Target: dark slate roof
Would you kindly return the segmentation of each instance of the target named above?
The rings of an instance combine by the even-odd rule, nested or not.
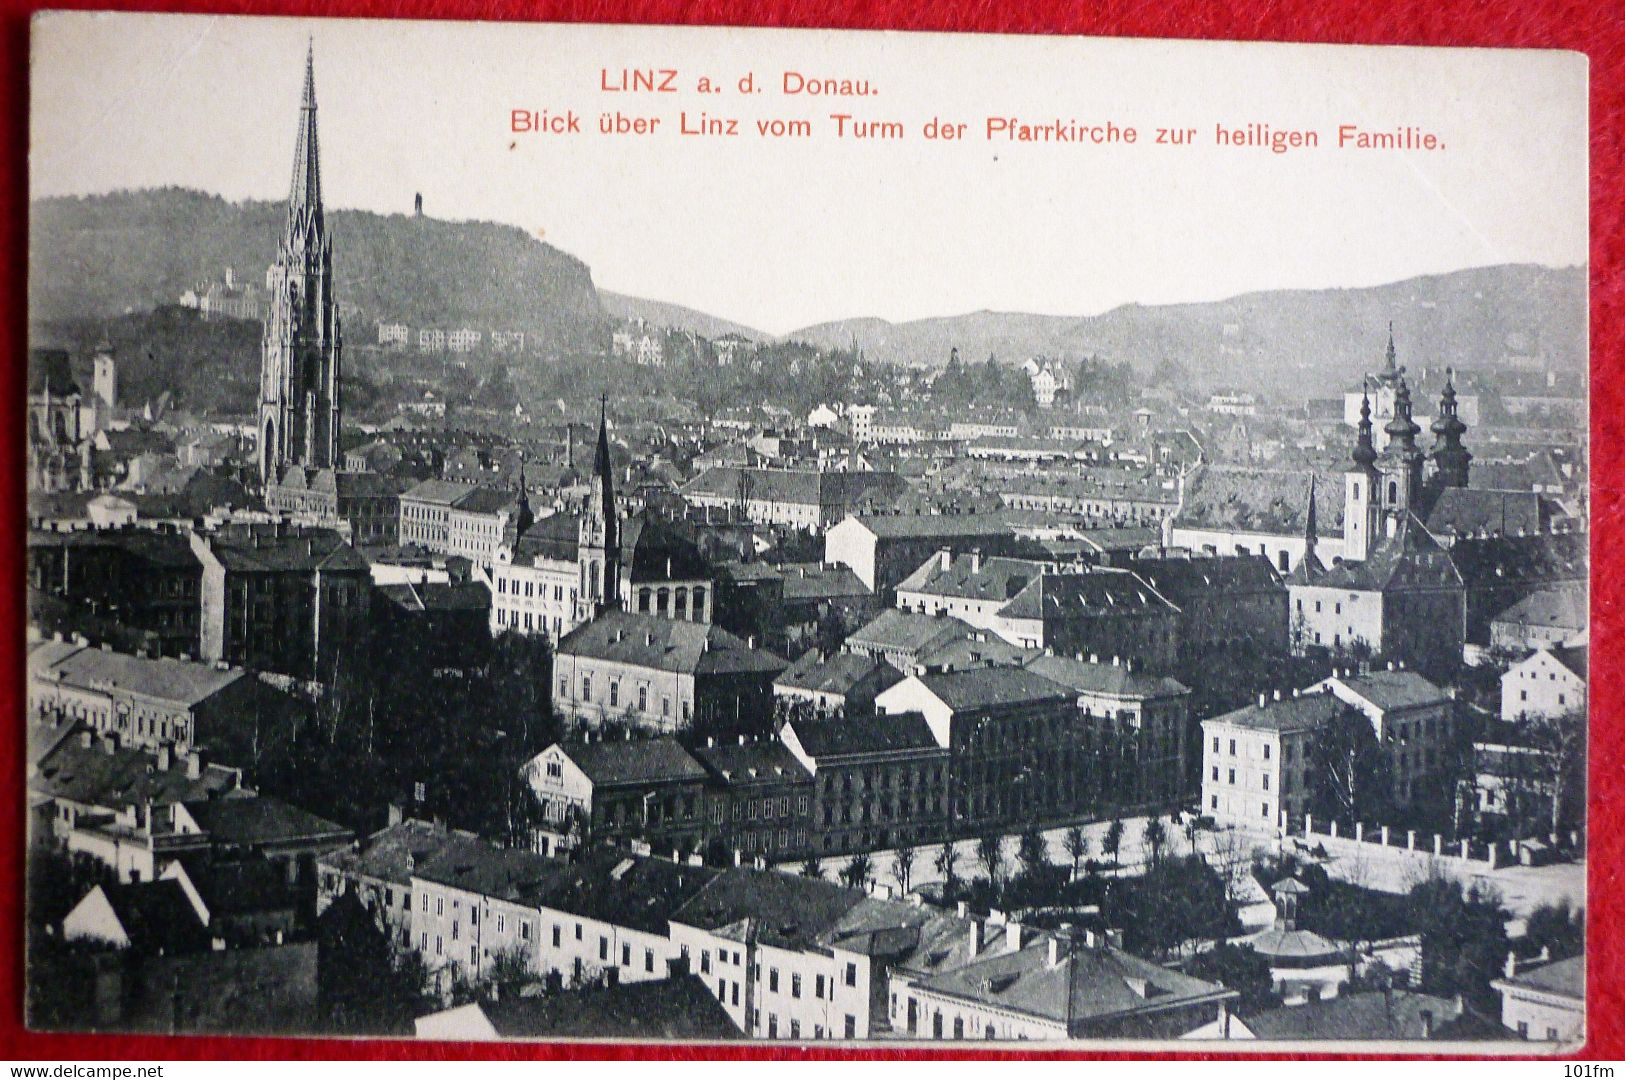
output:
[[[1174,519],[1174,525],[1192,528],[1253,532],[1281,535],[1302,536],[1305,529],[1309,497],[1309,478],[1304,470],[1270,469],[1256,467],[1206,464],[1186,481],[1184,500]],[[1317,530],[1322,537],[1342,537],[1344,529],[1342,500],[1317,498]],[[1335,473],[1316,473],[1316,486],[1319,491],[1342,491],[1343,477]]]
[[[1055,682],[1080,692],[1128,698],[1158,698],[1190,693],[1190,689],[1176,680],[1134,669],[1130,665],[1092,662],[1088,660],[1061,656],[1042,656],[1027,662],[1027,668]]]
[[[214,842],[246,847],[326,839],[348,840],[352,835],[349,829],[270,796],[187,803],[187,811]]]
[[[472,581],[460,583],[402,583],[378,586],[377,592],[403,610],[412,612],[431,611],[488,611],[491,605],[489,588],[483,582]]]
[[[1086,1024],[1147,1011],[1167,1009],[1235,995],[1223,986],[1180,973],[1111,947],[1075,947],[1053,968],[1048,962],[1049,940],[1042,938],[1024,948],[977,961],[920,982],[925,989],[1052,1021]]]
[[[772,782],[787,783],[807,780],[809,776],[805,768],[783,744],[775,740],[748,740],[742,743],[735,741],[718,741],[711,745],[693,747],[691,754],[717,778],[726,783],[741,784],[756,782]]]
[[[902,680],[903,675],[885,661],[861,654],[843,652],[825,656],[815,648],[807,651],[776,680],[775,685],[803,690],[845,695],[861,685],[877,693]]]
[[[1494,622],[1536,627],[1549,627],[1578,630],[1588,626],[1587,590],[1583,584],[1576,583],[1562,587],[1537,590],[1494,616]]]
[[[662,782],[700,781],[707,775],[702,765],[671,735],[623,740],[575,741],[558,744],[568,757],[596,785],[636,784]]]
[[[1138,575],[1128,571],[1101,568],[1090,572],[1043,575],[1027,586],[998,613],[1003,617],[1027,619],[1073,618],[1100,615],[1115,615],[1138,611],[1160,611],[1174,614],[1178,609]]]
[[[1554,518],[1563,516],[1561,511],[1551,499],[1530,491],[1508,491],[1450,487],[1442,489],[1427,517],[1427,528],[1436,535],[1470,536],[1485,533],[1492,535],[1514,535],[1538,533],[1546,530]]]
[[[990,667],[941,672],[928,671],[916,676],[926,688],[956,713],[1039,702],[1072,701],[1075,695],[1070,689],[1033,671],[1012,667]]]
[[[1449,550],[1451,558],[1468,588],[1495,587],[1522,581],[1568,581],[1583,582],[1587,580],[1589,535],[1583,531],[1552,534],[1482,538],[1466,537],[1456,539]]]
[[[215,765],[204,765],[198,778],[188,778],[186,760],[177,758],[168,770],[156,770],[156,756],[143,750],[118,748],[109,752],[94,738],[89,748],[82,746],[80,733],[90,730],[82,728],[70,731],[41,759],[28,781],[30,789],[40,794],[93,806],[120,807],[150,802],[157,807],[242,793],[238,771]]]
[[[752,648],[742,639],[715,625],[668,619],[653,615],[616,610],[606,612],[565,635],[558,644],[557,654],[613,661],[637,667],[692,674],[737,673],[776,674],[788,666],[786,661],[766,649]]]
[[[499,848],[468,833],[452,830],[444,844],[417,864],[413,872],[416,877],[473,893],[518,902],[538,902],[548,895],[568,868],[567,864],[525,850]]]
[[[920,650],[914,658],[916,665],[945,671],[996,666],[1027,666],[1030,660],[1042,655],[1040,650],[1016,646],[994,635],[979,632],[976,636],[950,639]]]
[[[721,872],[717,870],[607,849],[596,851],[561,872],[550,884],[542,903],[555,910],[664,936],[669,932],[669,918]]]
[[[300,888],[288,881],[287,868],[282,863],[263,858],[229,859],[213,859],[204,853],[182,856],[181,864],[212,918],[294,910],[301,904]]]
[[[821,936],[833,929],[845,914],[865,898],[865,893],[805,876],[739,867],[726,869],[673,914],[673,920],[713,932],[748,921],[759,930],[758,940],[776,948],[800,949],[816,945]]]
[[[1189,557],[1139,558],[1130,563],[1130,569],[1175,605],[1185,604],[1189,598],[1206,595],[1282,591],[1281,580],[1267,557],[1250,553],[1246,555],[1200,555]]]
[[[1352,708],[1329,692],[1323,692],[1267,701],[1263,706],[1251,705],[1212,718],[1217,722],[1262,730],[1289,732],[1311,730],[1325,724],[1344,710]]]
[[[369,573],[367,562],[337,531],[323,528],[232,524],[205,535],[210,550],[227,569],[240,572],[309,571]]]
[[[939,744],[922,714],[915,711],[835,720],[791,720],[788,725],[804,751],[814,759],[888,753],[892,752],[940,749]]]
[[[133,947],[139,951],[172,953],[207,949],[209,942],[208,932],[181,885],[172,879],[100,886]]]
[[[1583,680],[1588,678],[1588,647],[1583,645],[1565,646],[1550,651],[1555,659],[1565,667]]]
[[[429,479],[420,482],[401,493],[401,500],[436,504],[449,507],[455,505],[459,499],[475,490],[475,485],[466,482],[436,479]]]
[[[1010,515],[997,513],[977,514],[907,514],[862,516],[857,519],[879,539],[959,539],[1002,538],[1014,535],[1015,530],[1008,521]]]
[[[733,1040],[744,1037],[699,976],[690,974],[671,978],[624,983],[616,986],[565,992],[538,997],[511,997],[477,1006],[503,1039],[585,1039],[685,1041]]]
[[[1418,1040],[1424,1038],[1421,1012],[1431,1012],[1437,1025],[1457,1016],[1458,1006],[1450,999],[1396,989],[1390,993],[1378,991],[1345,993],[1334,998],[1266,1010],[1242,1021],[1258,1038],[1272,1040]]]

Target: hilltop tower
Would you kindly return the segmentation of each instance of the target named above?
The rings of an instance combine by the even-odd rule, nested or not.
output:
[[[285,227],[275,263],[266,272],[269,308],[262,339],[262,366],[258,416],[260,482],[275,483],[288,466],[329,469],[337,467],[340,418],[341,326],[333,287],[331,238],[326,228],[322,203],[312,49],[308,51]]]
[[[620,527],[613,480],[613,468],[607,432],[607,394],[601,400],[601,415],[590,490],[578,532],[578,563],[580,575],[577,621],[585,621],[599,613],[619,606],[620,562]]]

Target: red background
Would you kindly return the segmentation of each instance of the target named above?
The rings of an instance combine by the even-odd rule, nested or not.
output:
[[[1480,0],[1233,0],[1229,3],[1044,0],[820,0],[573,0],[532,4],[514,0],[190,0],[103,4],[66,1],[54,6],[267,15],[770,26],[1565,49],[1586,52],[1591,60],[1591,283],[1594,578],[1592,648],[1611,660],[1619,634],[1610,617],[1620,602],[1617,580],[1625,555],[1615,555],[1622,453],[1613,441],[1625,392],[1608,367],[1625,339],[1621,316],[1621,128],[1625,115],[1625,12],[1616,1],[1485,3]],[[55,1060],[241,1057],[259,1058],[638,1057],[836,1058],[850,1055],[824,1045],[811,1051],[746,1045],[699,1051],[644,1046],[488,1045],[366,1041],[36,1035],[22,1030],[22,665],[23,449],[20,424],[0,424],[0,499],[13,523],[0,534],[9,571],[0,585],[0,601],[16,636],[0,652],[0,717],[7,717],[0,758],[0,944],[0,1057]],[[1625,855],[1620,799],[1625,789],[1616,755],[1625,749],[1625,737],[1613,724],[1622,689],[1610,662],[1593,663],[1589,977],[1589,1041],[1581,1056],[1592,1060],[1625,1058],[1625,1026],[1618,983],[1625,948],[1615,930],[1625,904],[1612,890]],[[0,356],[4,362],[4,416],[21,417],[25,341],[27,94],[28,19],[39,6],[24,0],[0,0]],[[863,1055],[890,1058],[963,1057],[971,1051],[888,1051]],[[1033,1054],[999,1050],[977,1052],[987,1058],[1022,1058]]]

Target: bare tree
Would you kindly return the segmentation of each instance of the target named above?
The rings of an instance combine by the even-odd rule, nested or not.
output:
[[[942,874],[944,885],[944,899],[951,892],[956,881],[957,850],[952,840],[944,840],[938,849],[934,861],[935,868]]]
[[[912,871],[916,856],[914,849],[904,846],[894,852],[892,872],[901,892],[906,895],[909,890]]]
[[[1081,825],[1074,825],[1067,828],[1063,835],[1063,845],[1071,861],[1071,869],[1070,880],[1076,881],[1080,864],[1090,853],[1090,842],[1088,834]]]
[[[976,845],[976,857],[987,871],[990,883],[995,889],[999,888],[1004,860],[1001,838],[995,834],[988,834],[979,838]]]
[[[860,852],[852,856],[846,867],[840,873],[841,882],[850,888],[861,889],[866,888],[873,878],[873,866],[871,856],[866,852]]]
[[[1146,822],[1142,836],[1142,843],[1150,849],[1150,861],[1154,864],[1161,863],[1163,848],[1167,842],[1168,837],[1166,825],[1160,817],[1153,817]]]

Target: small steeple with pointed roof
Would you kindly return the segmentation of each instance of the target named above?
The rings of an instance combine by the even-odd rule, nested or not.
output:
[[[321,229],[323,212],[320,173],[316,99],[314,85],[313,39],[308,46],[305,72],[288,206],[288,229],[290,236]]]
[[[1453,383],[1453,369],[1447,368],[1445,385],[1440,397],[1439,412],[1431,427],[1436,439],[1431,455],[1435,464],[1437,483],[1442,487],[1467,487],[1472,454],[1462,445],[1462,437],[1468,428],[1458,415],[1457,393]]]
[[[1363,471],[1370,471],[1377,457],[1373,441],[1372,415],[1368,380],[1362,384],[1362,400],[1358,425],[1356,445],[1351,455],[1355,465]]]

